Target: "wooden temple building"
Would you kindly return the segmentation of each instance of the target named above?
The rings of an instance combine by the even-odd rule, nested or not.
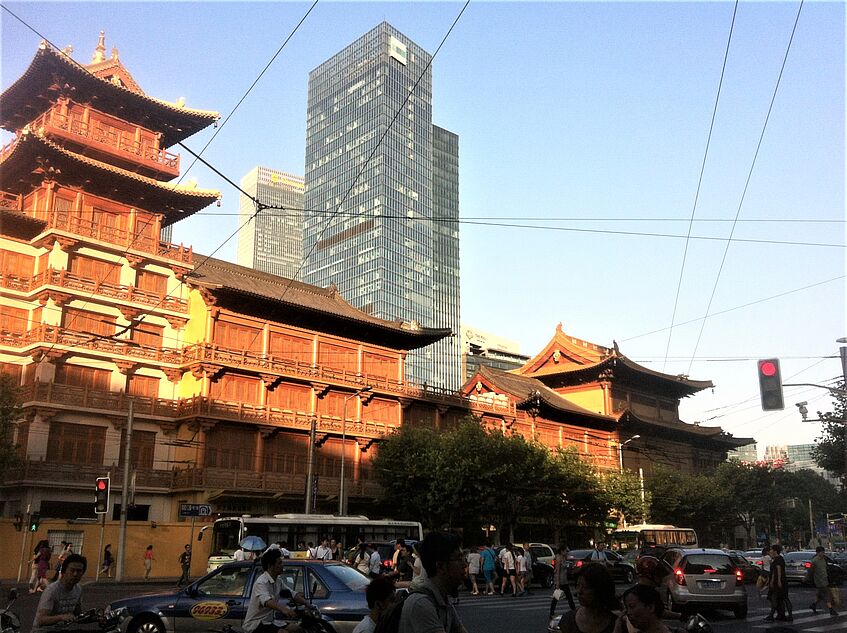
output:
[[[678,401],[711,385],[651,371],[612,350],[557,333],[546,348],[515,373],[481,367],[458,394],[405,380],[404,355],[449,335],[449,331],[376,318],[352,307],[332,288],[315,287],[193,253],[192,248],[161,241],[161,230],[219,200],[219,192],[176,183],[181,158],[169,148],[216,122],[219,114],[146,96],[113,50],[108,58],[102,33],[91,64],[83,65],[43,42],[23,75],[0,94],[0,126],[15,136],[0,152],[0,369],[21,387],[22,414],[14,432],[21,464],[0,474],[0,516],[8,518],[28,507],[48,518],[92,517],[94,479],[109,473],[114,494],[122,490],[123,457],[130,401],[133,411],[131,454],[134,488],[131,521],[175,521],[180,503],[210,503],[219,513],[303,512],[312,423],[316,428],[317,510],[327,512],[336,507],[342,450],[347,467],[350,513],[368,512],[379,492],[369,466],[380,439],[404,423],[450,425],[472,413],[495,427],[536,437],[550,447],[573,446],[600,468],[618,468],[620,443],[637,433],[642,437],[624,450],[625,467],[649,469],[660,461],[684,470],[704,471],[725,458],[726,450],[745,443],[719,430],[683,423],[678,416]]]

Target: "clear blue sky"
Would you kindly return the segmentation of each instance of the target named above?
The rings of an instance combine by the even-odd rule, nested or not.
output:
[[[781,356],[784,381],[819,383],[840,375],[836,339],[846,335],[844,278],[706,319],[698,347],[701,320],[674,328],[665,364],[668,335],[685,246],[685,239],[558,230],[554,228],[687,235],[735,3],[471,3],[434,62],[434,121],[460,135],[460,178],[463,323],[519,341],[523,352],[533,355],[547,342],[560,320],[569,334],[609,346],[615,338],[625,354],[651,368],[715,381],[716,387],[684,402],[683,419],[721,426],[738,436],[754,436],[761,445],[811,442],[819,433],[818,425],[801,423],[793,403],[807,399],[811,413],[829,404],[825,391],[811,388],[786,389],[786,412],[765,414],[759,408],[754,358]],[[842,2],[805,2],[744,201],[742,196],[797,12],[798,2],[745,2],[739,6],[691,236],[727,238],[740,205],[735,239],[845,244],[845,8]],[[147,94],[228,115],[307,10],[309,4],[265,2],[143,3],[9,3],[5,5],[59,48],[72,43],[76,61],[89,63],[100,29]],[[235,181],[257,164],[303,174],[307,78],[310,70],[384,19],[433,53],[462,7],[457,3],[356,3],[320,1],[203,156]],[[713,314],[845,275],[845,248],[780,244],[732,242],[710,307]],[[222,190],[223,203],[175,226],[174,238],[208,255],[236,229],[237,192],[207,168],[198,165],[187,174],[202,187]],[[690,240],[675,322],[686,322],[704,316],[727,242]],[[41,37],[2,11],[2,87],[9,86],[29,64]],[[197,152],[214,134],[210,129],[186,141]],[[217,255],[234,260],[235,240],[223,246]],[[490,226],[495,222],[538,227]]]

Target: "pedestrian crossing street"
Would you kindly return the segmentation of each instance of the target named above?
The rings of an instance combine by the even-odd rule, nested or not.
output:
[[[794,622],[779,622],[767,623],[763,621],[769,612],[768,603],[753,599],[750,602],[747,620],[736,620],[729,612],[715,611],[704,614],[716,633],[766,633],[770,630],[785,627],[797,633],[847,633],[847,606],[842,606],[839,617],[832,617],[821,608],[816,615],[809,608],[795,609],[793,613]],[[531,630],[526,628],[526,633],[544,633],[545,627],[541,625],[542,621],[546,623],[551,599],[550,591],[538,590],[526,596],[512,597],[511,595],[473,596],[465,592],[461,593],[459,602],[456,607],[463,621],[474,620],[476,616],[490,616],[485,619],[504,617],[509,620],[514,616],[523,623],[532,622]],[[567,600],[563,599],[559,602],[556,613],[561,614],[568,610]],[[675,628],[674,622],[666,622],[670,628]]]

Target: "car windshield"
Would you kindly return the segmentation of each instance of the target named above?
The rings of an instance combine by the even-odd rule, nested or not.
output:
[[[592,554],[594,550],[573,550],[568,553],[568,558],[579,559],[587,558]]]
[[[686,558],[684,570],[685,574],[701,574],[706,573],[733,574],[733,566],[729,557],[725,555],[709,554],[693,554]]]
[[[327,565],[321,569],[321,571],[333,576],[339,581],[351,590],[355,591],[364,589],[370,582],[369,578],[357,570],[346,565]]]

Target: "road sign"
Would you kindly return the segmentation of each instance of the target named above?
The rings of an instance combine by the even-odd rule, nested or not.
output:
[[[212,510],[210,505],[204,504],[180,504],[179,513],[180,517],[207,517],[212,515]]]

